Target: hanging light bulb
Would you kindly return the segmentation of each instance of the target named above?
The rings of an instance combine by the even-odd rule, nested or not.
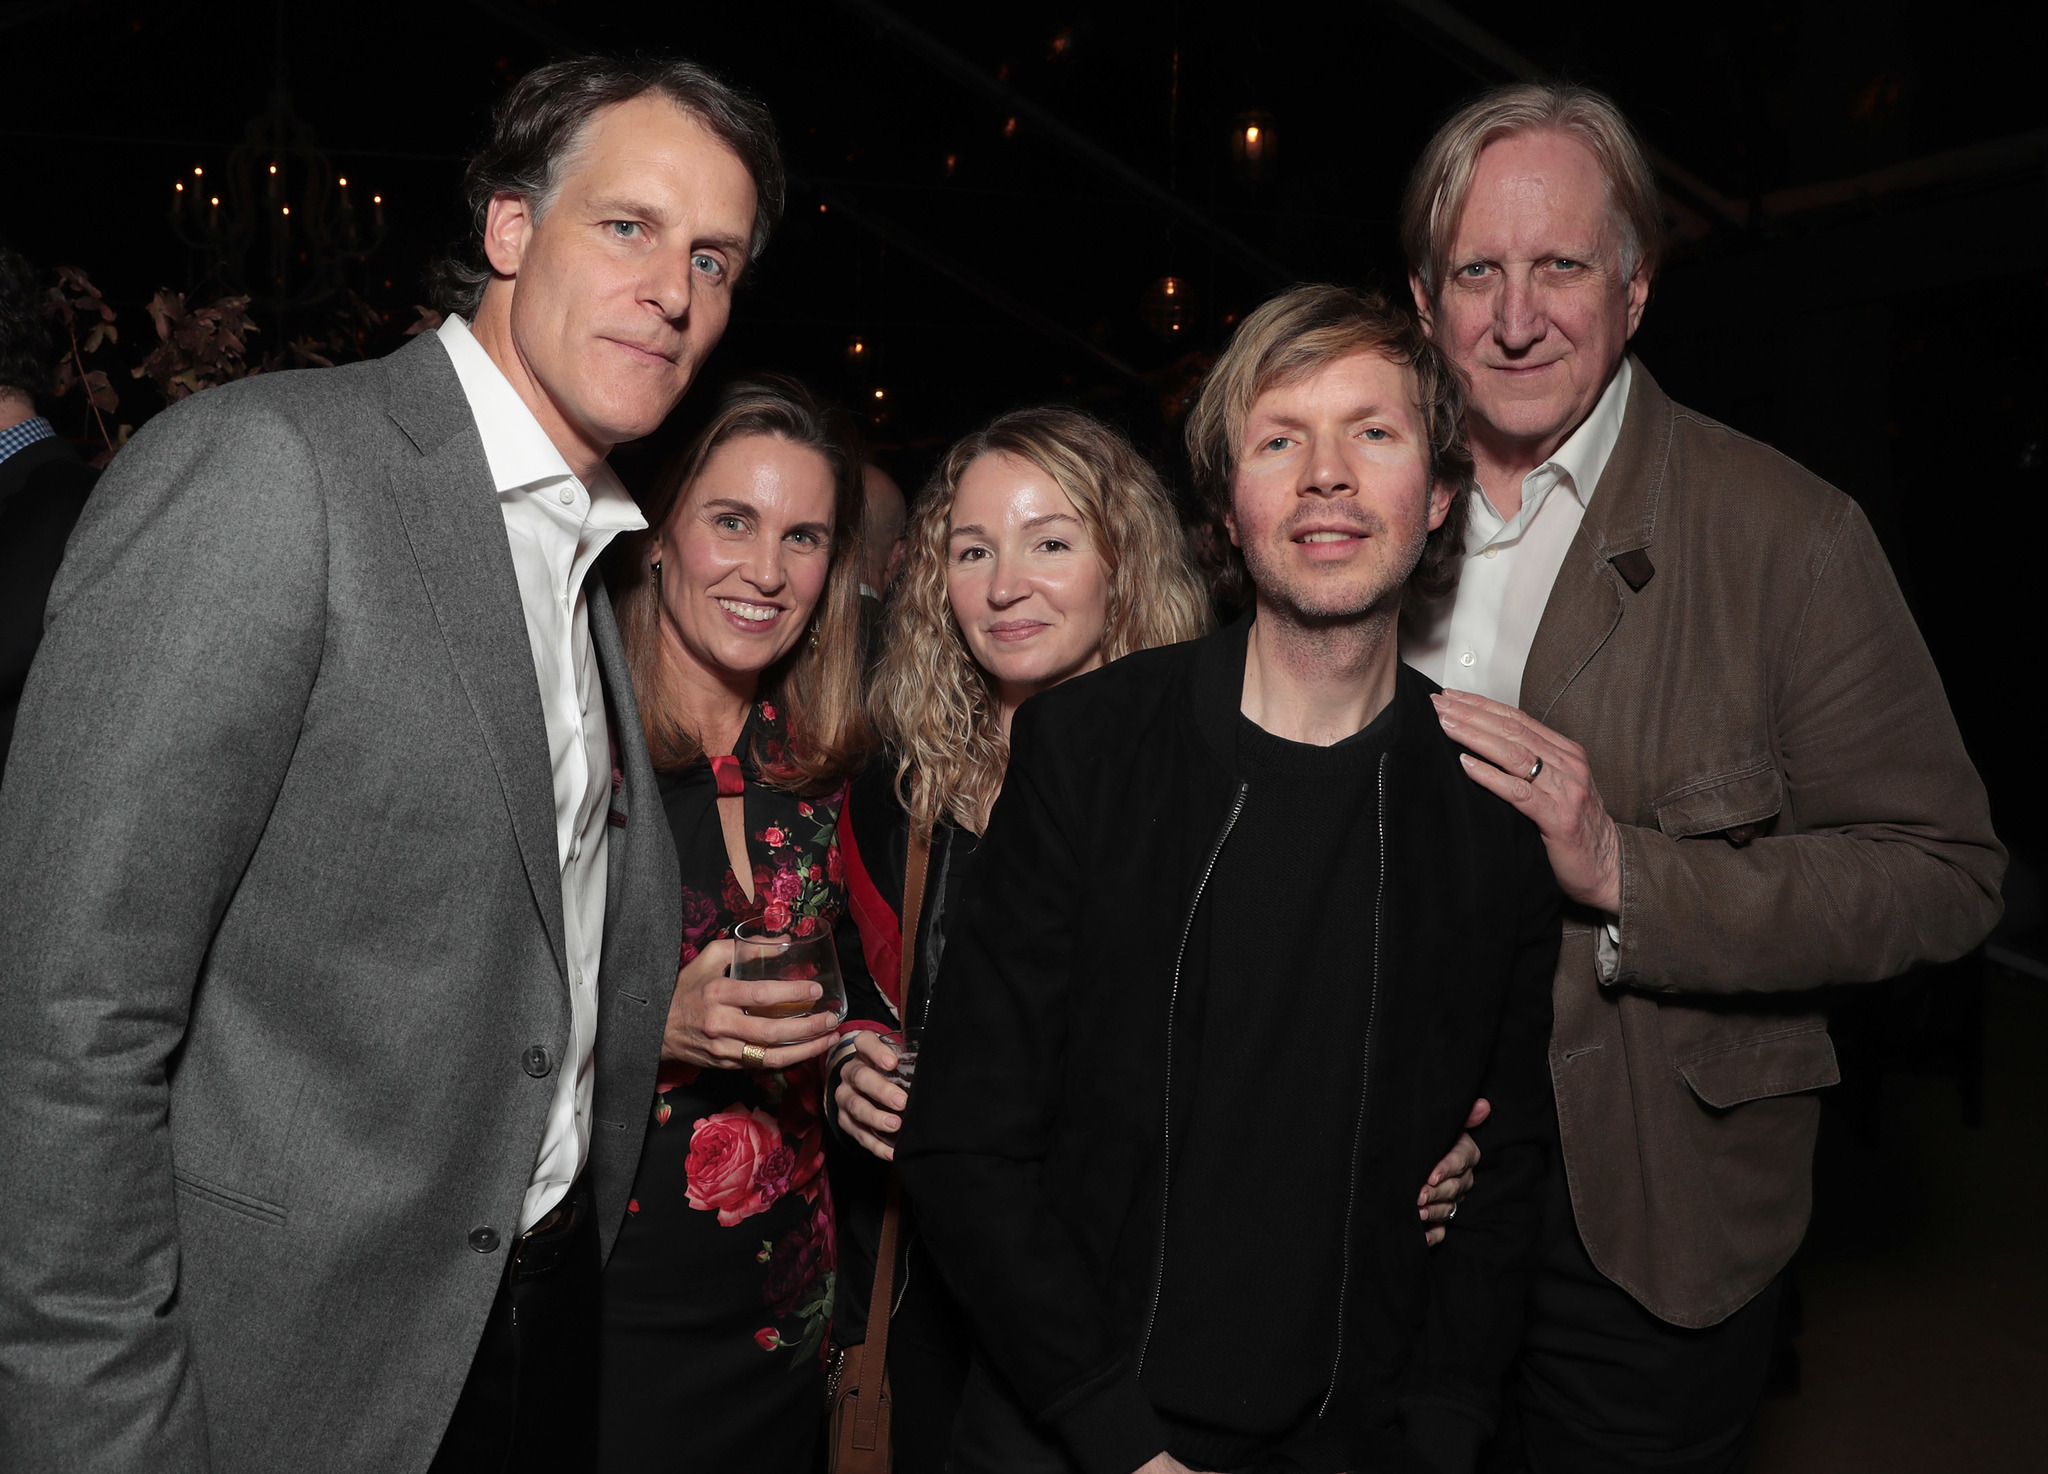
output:
[[[1256,182],[1269,176],[1276,159],[1276,139],[1271,115],[1261,111],[1247,111],[1236,118],[1230,138],[1230,152],[1235,172],[1243,179]]]
[[[1194,306],[1189,282],[1183,278],[1168,274],[1154,282],[1141,297],[1140,308],[1148,329],[1163,339],[1171,341],[1184,335],[1191,321]]]
[[[845,358],[850,365],[859,366],[868,362],[873,357],[870,348],[862,336],[856,335],[850,339],[845,348]]]

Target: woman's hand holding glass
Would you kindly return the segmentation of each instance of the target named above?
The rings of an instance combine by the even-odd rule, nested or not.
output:
[[[838,1021],[831,1012],[812,1013],[792,1018],[774,1018],[746,1012],[815,1001],[824,992],[816,981],[737,980],[726,976],[733,960],[734,944],[729,938],[712,941],[679,972],[663,1039],[662,1058],[717,1069],[748,1068],[778,1072],[825,1053],[832,1046]],[[759,1062],[743,1058],[742,1051],[751,1045],[764,1051]]]
[[[894,1161],[896,1134],[902,1126],[901,1114],[907,1107],[909,1096],[900,1066],[905,1063],[888,1040],[898,1036],[882,1036],[866,1030],[854,1034],[854,1053],[841,1070],[835,1097],[840,1127],[859,1144],[883,1161]]]

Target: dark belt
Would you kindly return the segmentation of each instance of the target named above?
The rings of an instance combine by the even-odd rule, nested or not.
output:
[[[520,1283],[551,1274],[567,1262],[585,1227],[592,1221],[594,1210],[585,1181],[580,1176],[562,1200],[516,1240],[508,1257],[506,1274],[511,1283]]]

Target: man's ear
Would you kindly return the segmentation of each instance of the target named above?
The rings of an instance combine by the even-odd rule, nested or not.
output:
[[[1225,509],[1220,520],[1231,545],[1241,549],[1242,545],[1235,516],[1234,509]]]
[[[1426,336],[1433,337],[1432,305],[1419,273],[1411,271],[1408,277],[1409,284],[1419,320]]]
[[[519,193],[499,192],[489,201],[483,239],[484,252],[493,270],[500,276],[516,277],[533,228],[532,212],[527,198]]]
[[[1628,337],[1632,338],[1639,326],[1644,313],[1651,284],[1651,276],[1645,263],[1639,263],[1627,286],[1628,300],[1628,312],[1627,327]]]
[[[1428,528],[1432,532],[1441,527],[1447,516],[1454,496],[1453,490],[1442,480],[1436,480],[1431,483]]]

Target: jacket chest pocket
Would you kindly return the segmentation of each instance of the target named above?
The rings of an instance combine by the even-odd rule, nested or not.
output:
[[[1773,761],[1767,756],[1739,766],[1691,780],[1656,800],[1652,805],[1659,829],[1670,838],[1719,837],[1738,847],[1771,832],[1783,807],[1782,781]]]

